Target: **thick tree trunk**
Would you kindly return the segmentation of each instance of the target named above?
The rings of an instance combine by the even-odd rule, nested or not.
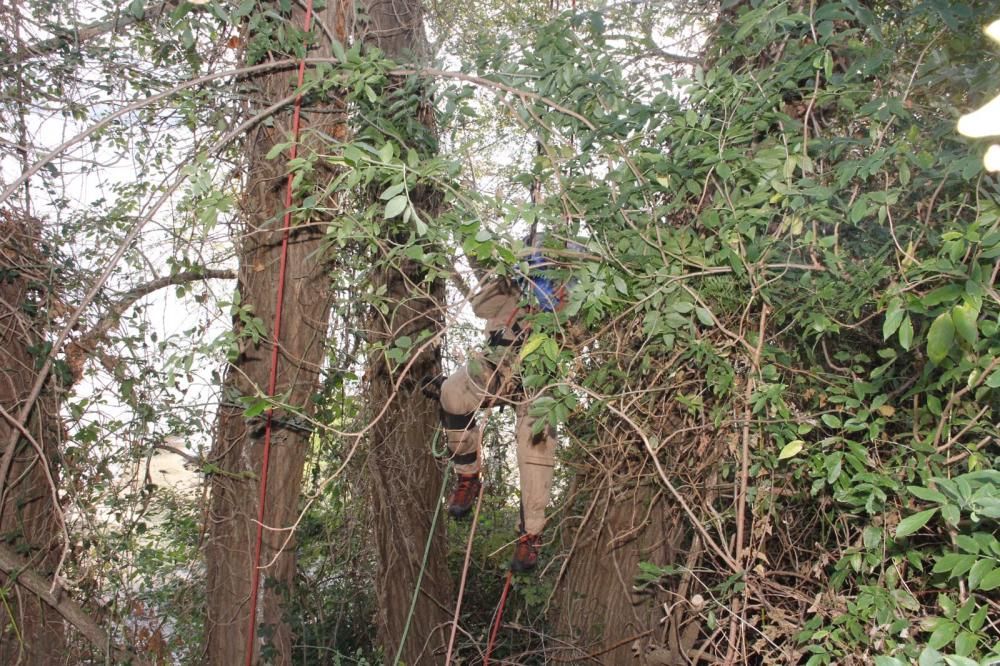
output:
[[[25,560],[32,571],[48,579],[58,563],[60,551],[58,518],[49,478],[59,481],[55,464],[62,432],[56,396],[46,388],[35,404],[25,429],[35,444],[22,434],[17,440],[13,461],[6,480],[3,504],[0,508],[0,540],[9,545]],[[20,412],[37,377],[36,354],[43,349],[45,337],[40,327],[44,317],[28,315],[34,308],[45,307],[29,284],[36,279],[45,280],[47,271],[30,226],[14,220],[0,218],[0,399],[0,405],[12,419]],[[64,619],[44,601],[28,589],[0,574],[0,591],[3,601],[0,614],[0,663],[45,666],[66,662]],[[0,415],[0,441],[5,447],[17,430],[9,418]],[[42,448],[41,457],[35,446]]]
[[[438,424],[437,404],[422,395],[418,380],[441,371],[437,344],[421,352],[402,378],[380,353],[371,355],[367,377],[367,400],[373,417],[378,419],[372,430],[368,465],[375,516],[375,545],[378,555],[377,593],[379,605],[378,636],[389,664],[399,649],[420,570],[425,544],[430,536],[431,548],[412,620],[400,655],[409,665],[442,663],[449,607],[452,600],[452,584],[446,564],[446,543],[443,517],[438,522],[434,535],[429,535],[433,514],[438,511],[442,472],[432,458],[430,444]],[[438,335],[443,325],[444,286],[441,280],[425,281],[426,270],[418,263],[402,257],[394,266],[384,254],[375,282],[386,287],[387,316],[375,311],[370,322],[370,342],[392,347],[396,339],[405,335],[416,341],[422,332]],[[424,52],[425,39],[420,0],[364,0],[369,21],[364,40],[381,48],[388,56],[406,63]],[[413,195],[414,204],[427,216],[434,215],[436,193],[417,190]],[[420,113],[425,126],[433,133],[433,121],[429,108]],[[405,241],[408,231],[398,230],[396,240]]]
[[[625,483],[624,477],[614,477],[623,483],[618,487],[607,487],[607,476],[596,475],[583,480],[578,480],[578,484],[599,483],[603,486],[587,493],[578,506],[586,516],[575,530],[569,530],[567,547],[572,547],[559,591],[557,620],[558,636],[575,648],[568,653],[560,653],[558,658],[590,663],[598,662],[611,665],[644,662],[635,660],[635,645],[646,646],[662,615],[662,596],[654,591],[637,592],[634,587],[640,561],[661,565],[674,562],[670,508],[656,488],[647,483]]]
[[[281,249],[286,160],[264,158],[275,143],[287,141],[291,131],[291,108],[275,116],[273,126],[255,128],[246,143],[247,181],[242,203],[243,230],[238,239],[240,267],[237,290],[245,315],[234,316],[234,330],[242,350],[229,368],[224,382],[211,461],[218,469],[212,478],[207,548],[207,663],[232,665],[245,663],[263,455],[265,414],[247,419],[240,397],[268,394]],[[322,220],[313,219],[293,224],[289,242],[275,396],[288,408],[274,411],[261,558],[261,572],[254,662],[292,664],[293,635],[285,617],[287,596],[295,573],[295,522],[298,514],[301,477],[311,435],[295,415],[311,415],[327,337],[330,306]],[[295,88],[295,72],[281,72],[253,79],[252,114],[287,96]],[[319,108],[303,107],[302,126],[330,136],[343,137],[343,121],[340,105],[332,103]],[[316,19],[339,33],[343,33],[342,3],[334,2],[318,13]],[[257,318],[264,331],[256,341],[246,322]],[[302,26],[303,14],[299,5],[293,4],[291,23]],[[300,158],[310,155],[309,133],[299,147]],[[318,166],[314,176],[320,188],[329,175]],[[329,46],[324,41],[310,54],[329,55]]]
[[[439,510],[438,502],[442,473],[432,457],[430,445],[439,420],[436,405],[421,394],[416,378],[440,371],[436,350],[427,350],[412,366],[397,391],[392,387],[397,378],[382,361],[373,363],[368,372],[368,398],[373,414],[388,403],[388,408],[372,429],[368,465],[374,515],[374,540],[378,558],[376,585],[378,600],[378,636],[389,664],[398,651],[420,570],[434,512]],[[452,597],[452,583],[446,563],[446,531],[442,514],[433,535],[426,569],[401,657],[406,664],[444,663],[440,651],[446,640],[445,629]],[[392,344],[391,340],[404,334],[416,338],[418,329],[438,331],[441,323],[436,311],[443,290],[436,284],[431,297],[414,294],[419,275],[388,269],[385,276],[391,315],[371,322],[372,338]]]
[[[568,555],[557,587],[554,622],[566,648],[557,649],[556,657],[585,663],[622,664],[683,664],[697,641],[701,627],[686,600],[702,591],[690,575],[703,553],[702,544],[691,529],[688,520],[661,481],[631,425],[608,412],[594,423],[580,426],[595,433],[596,447],[582,459],[594,462],[578,472],[568,513],[570,529],[563,532],[563,546]],[[676,414],[669,395],[662,395],[646,404],[630,400],[630,415],[649,435],[667,443],[660,461],[679,488],[691,483],[677,478],[704,480],[704,470],[711,471],[717,450],[706,437],[681,437],[687,424]],[[674,565],[680,574],[658,579],[657,571]]]

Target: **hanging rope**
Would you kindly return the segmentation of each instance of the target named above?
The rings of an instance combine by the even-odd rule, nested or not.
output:
[[[438,517],[441,512],[440,508],[444,497],[447,484],[452,467],[450,460],[442,478],[442,485],[435,505],[436,509],[433,516],[425,546],[421,565],[404,627],[395,657],[392,662],[393,666],[399,663],[410,628],[421,586],[423,577],[425,573],[431,544],[434,537]],[[437,427],[431,445],[432,451],[436,451],[436,447],[441,433],[441,428]]]
[[[496,637],[501,624],[506,601],[512,582],[513,572],[508,570],[500,600],[495,615],[493,626],[491,630],[483,662],[483,666],[488,666],[495,644]]]
[[[471,552],[483,495],[485,484],[480,487],[466,548],[464,561],[457,598],[447,650],[446,661],[446,666],[451,664],[459,617],[463,599],[471,557]]]
[[[261,479],[260,484],[255,551],[251,575],[250,610],[245,665],[252,666],[256,635],[256,620],[260,580],[260,566],[266,503],[267,486],[272,433],[273,411],[272,407],[267,410],[264,434]],[[282,230],[282,238],[276,295],[271,361],[267,395],[272,397],[276,392],[278,355],[281,327],[289,240],[292,214],[291,209],[293,194],[293,174],[289,173],[287,180],[284,201],[285,211]],[[289,162],[297,157],[297,145],[300,133],[302,94],[295,97],[292,123],[293,139],[289,151]],[[311,29],[313,13],[313,0],[307,0],[304,21],[304,30],[307,34]],[[301,88],[304,82],[305,64],[304,59],[299,62],[297,87]]]

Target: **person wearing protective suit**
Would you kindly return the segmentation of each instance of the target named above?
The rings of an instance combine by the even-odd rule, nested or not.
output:
[[[526,336],[522,317],[531,310],[521,307],[529,293],[538,310],[552,312],[559,308],[562,294],[553,281],[537,270],[519,283],[500,276],[489,281],[470,299],[474,313],[486,321],[487,341],[482,351],[471,354],[466,364],[444,380],[440,388],[441,420],[458,477],[448,501],[449,514],[460,519],[471,510],[480,492],[480,458],[482,431],[475,418],[478,409],[498,403],[514,405],[516,417],[515,435],[517,459],[521,483],[521,532],[511,564],[513,572],[525,572],[534,568],[537,563],[545,517],[544,513],[550,497],[557,439],[550,425],[533,435],[536,418],[530,415],[530,403],[522,397],[515,366],[520,346]],[[527,261],[530,268],[540,267],[544,262],[540,251],[536,249]]]

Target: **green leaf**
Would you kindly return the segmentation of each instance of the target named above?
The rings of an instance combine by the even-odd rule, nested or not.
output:
[[[408,204],[408,198],[404,195],[397,195],[387,202],[385,207],[384,218],[386,219],[390,219],[399,215],[405,210]]]
[[[963,287],[957,284],[951,284],[935,289],[923,296],[920,300],[924,306],[930,308],[945,302],[953,301],[959,297],[962,293]]]
[[[343,46],[339,41],[335,39],[331,39],[330,42],[331,49],[333,53],[337,60],[341,63],[345,63],[347,59],[347,55]]]
[[[980,582],[979,589],[986,591],[992,590],[1000,586],[1000,568],[995,568],[990,573],[985,575]]]
[[[871,550],[876,548],[881,544],[883,532],[881,528],[873,525],[869,525],[864,528],[862,535],[865,548]]]
[[[393,146],[391,142],[388,142],[382,146],[379,151],[379,156],[382,162],[387,163],[391,162],[394,155],[394,151]]]
[[[278,142],[267,152],[266,157],[267,160],[273,160],[285,151],[291,144],[287,142]]]
[[[949,524],[953,526],[957,526],[960,519],[960,513],[958,507],[953,504],[946,504],[941,507],[942,518]]]
[[[911,317],[907,314],[900,325],[898,337],[900,345],[904,350],[908,350],[911,348],[914,332]]]
[[[938,651],[931,647],[927,647],[920,653],[918,660],[918,666],[940,666],[942,659],[942,657]]]
[[[969,571],[968,581],[970,590],[975,590],[980,586],[985,577],[991,573],[994,569],[995,565],[994,561],[989,559],[983,559],[976,562]]]
[[[838,429],[842,427],[842,421],[836,416],[832,414],[827,413],[822,415],[821,418],[824,424],[825,424],[831,428]]]
[[[839,478],[842,472],[843,464],[843,455],[839,453],[835,453],[835,454],[828,456],[825,461],[825,468],[827,472],[827,483],[832,484]]]
[[[393,198],[398,195],[404,190],[405,184],[401,182],[392,185],[385,189],[380,196],[380,200],[388,200]]]
[[[962,654],[944,656],[943,658],[947,666],[980,666],[981,663]],[[975,635],[963,631],[956,640],[956,652],[960,653],[967,648],[969,652],[974,648],[977,640]],[[964,636],[970,636],[972,641],[970,648],[968,639],[963,639]]]
[[[955,330],[951,315],[946,312],[938,316],[934,321],[931,326],[927,336],[927,351],[928,357],[933,363],[938,364],[946,358],[952,346]]]
[[[364,155],[360,149],[353,144],[348,144],[343,147],[343,156],[346,161],[352,164],[360,164],[364,159]]]
[[[621,294],[626,295],[628,294],[628,289],[627,285],[623,279],[620,276],[616,275],[613,277],[613,281],[616,288]]]
[[[803,450],[805,442],[800,439],[796,439],[785,445],[779,453],[778,460],[784,460],[793,457]]]
[[[904,662],[894,657],[884,656],[879,656],[874,659],[875,666],[906,666]]]
[[[944,495],[938,491],[933,489],[919,486],[906,486],[910,493],[919,498],[928,501],[943,504],[948,501]]]
[[[986,379],[985,383],[988,387],[993,388],[1000,388],[1000,370],[996,370]]]
[[[977,541],[970,536],[962,534],[955,537],[956,544],[963,550],[968,553],[975,554],[979,554],[979,545]]]
[[[413,217],[415,224],[416,231],[419,236],[425,236],[428,231],[428,226],[414,210],[413,213]]]
[[[902,307],[902,300],[898,298],[894,298],[890,303],[887,310],[885,320],[883,326],[883,340],[887,340],[899,327],[903,319],[905,313]]]
[[[268,408],[269,402],[263,399],[257,399],[254,403],[247,407],[243,414],[244,418],[249,419],[258,416]]]
[[[955,306],[952,310],[952,321],[955,329],[962,338],[971,345],[975,344],[978,336],[977,323],[978,313],[973,307],[963,304]]]
[[[958,553],[946,553],[938,558],[932,570],[933,573],[940,573],[949,572],[961,562],[964,556]]]
[[[911,173],[908,166],[905,162],[901,162],[899,166],[899,174],[900,182],[904,187],[908,185],[910,181],[911,177]]]
[[[977,610],[969,620],[968,627],[973,631],[979,631],[982,627],[987,617],[989,609],[988,605],[984,604]]]
[[[519,356],[522,360],[537,350],[549,336],[543,333],[535,333],[525,342],[520,351]]]
[[[938,626],[932,633],[928,640],[928,646],[935,649],[939,649],[944,647],[952,642],[957,634],[958,626],[951,620],[941,622]]]
[[[921,529],[937,512],[938,508],[933,508],[912,515],[902,520],[897,526],[895,534],[896,538],[901,538],[909,535]]]
[[[698,320],[705,326],[714,326],[715,321],[711,311],[703,307],[699,306],[695,308],[695,310]],[[1000,375],[1000,370],[996,374]]]

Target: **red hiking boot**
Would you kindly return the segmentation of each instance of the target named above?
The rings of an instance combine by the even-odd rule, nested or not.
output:
[[[478,474],[474,474],[468,475],[458,474],[458,479],[449,497],[448,504],[448,512],[454,518],[461,518],[469,513],[477,499],[481,488],[481,482]]]
[[[536,534],[529,534],[525,533],[520,536],[517,541],[513,558],[510,565],[510,569],[516,573],[523,573],[533,570],[537,564],[541,543],[541,536]]]

